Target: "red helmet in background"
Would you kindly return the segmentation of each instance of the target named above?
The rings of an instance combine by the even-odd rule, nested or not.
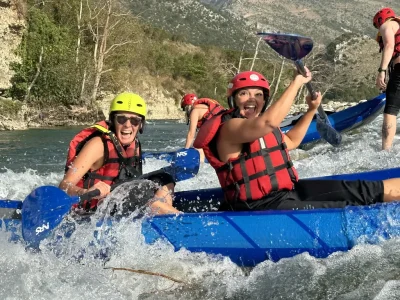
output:
[[[265,103],[263,107],[261,112],[264,112],[267,106],[269,98],[269,94],[270,88],[268,80],[261,74],[257,72],[253,71],[246,71],[238,74],[232,79],[228,85],[227,95],[228,97],[228,104],[230,108],[235,107],[234,99],[234,95],[237,90],[248,87],[258,87],[263,89],[264,93],[264,99]]]
[[[197,100],[197,98],[196,94],[188,94],[184,95],[184,96],[181,101],[181,106],[182,110],[185,110],[185,107],[189,105],[192,105],[195,100]]]
[[[382,9],[376,13],[373,19],[373,24],[375,28],[379,29],[383,23],[385,23],[387,19],[391,18],[395,18],[396,16],[393,10],[392,9],[387,7]]]

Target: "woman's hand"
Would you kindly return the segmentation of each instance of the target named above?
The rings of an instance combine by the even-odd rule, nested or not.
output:
[[[386,90],[386,85],[385,81],[386,77],[386,72],[380,72],[377,74],[376,81],[376,85],[378,89],[382,90]]]
[[[101,199],[105,197],[109,194],[111,189],[110,185],[109,185],[102,181],[99,181],[93,186],[85,191],[85,193],[92,191],[97,189],[100,190],[100,195],[93,198],[100,199]]]
[[[310,71],[307,67],[304,67],[305,71],[305,73],[304,75],[298,72],[300,71],[298,69],[295,73],[295,77],[294,80],[300,82],[301,84],[305,84],[311,81],[312,77],[312,75]]]
[[[313,100],[311,94],[307,95],[306,100],[309,108],[309,112],[311,110],[317,110],[319,106],[320,105],[322,100],[322,96],[320,92],[316,92],[316,99]]]

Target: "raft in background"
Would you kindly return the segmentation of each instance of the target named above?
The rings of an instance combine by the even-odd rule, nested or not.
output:
[[[358,104],[338,112],[332,113],[327,112],[331,125],[338,131],[342,133],[347,132],[368,124],[378,117],[383,112],[386,101],[386,94],[383,93],[372,99]],[[315,142],[322,139],[317,130],[315,117],[310,125],[304,138],[301,143],[301,146],[311,142]],[[281,125],[281,129],[284,133],[290,130],[300,118],[298,115],[285,120]]]

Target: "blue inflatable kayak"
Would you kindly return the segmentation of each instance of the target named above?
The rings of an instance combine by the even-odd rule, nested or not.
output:
[[[380,95],[372,99],[353,106],[336,113],[331,113],[327,112],[330,122],[336,130],[343,133],[365,125],[369,123],[382,113],[386,102],[386,94],[380,94]],[[314,120],[310,125],[301,145],[303,145],[321,140],[321,138],[316,127],[316,120]],[[143,152],[143,159],[149,158],[162,159],[168,161],[170,161],[176,151],[172,151],[168,152]],[[298,115],[286,119],[281,124],[281,130],[285,132],[289,131],[298,121],[302,115]]]
[[[222,191],[218,188],[176,192],[175,206],[186,213],[178,216],[172,215],[157,216],[143,221],[142,232],[147,243],[152,243],[160,239],[172,244],[176,251],[184,247],[193,252],[203,252],[216,255],[227,256],[234,262],[241,266],[253,266],[267,259],[275,261],[305,252],[313,256],[323,258],[337,251],[347,251],[355,245],[362,243],[376,244],[387,238],[400,237],[400,203],[382,204],[359,207],[349,207],[342,209],[326,209],[282,211],[236,212],[217,212],[218,205],[222,198]],[[2,221],[7,229],[18,233],[20,221],[16,209],[21,209],[22,201],[10,201],[0,200],[0,210]],[[377,180],[400,177],[400,168],[359,173],[323,177],[319,179],[345,179],[352,180],[356,179]]]
[[[343,133],[365,125],[372,121],[383,112],[386,101],[386,94],[383,93],[378,96],[370,100],[358,104],[338,112],[334,113],[327,113],[331,124],[338,131]],[[310,125],[301,145],[321,140],[321,138],[316,127],[316,120],[314,119]],[[299,116],[295,116],[284,121],[281,125],[281,129],[283,132],[287,132],[293,127],[300,117]]]

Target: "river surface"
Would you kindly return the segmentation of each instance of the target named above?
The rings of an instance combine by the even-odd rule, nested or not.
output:
[[[122,222],[112,230],[119,240],[113,244],[114,250],[110,259],[105,265],[91,253],[90,244],[94,229],[88,225],[77,227],[77,235],[57,251],[47,246],[43,247],[41,253],[31,253],[20,243],[9,242],[10,232],[0,231],[0,294],[3,299],[225,299],[400,299],[400,239],[394,239],[383,242],[379,245],[360,245],[345,253],[338,252],[324,259],[316,259],[305,253],[289,259],[283,259],[278,262],[265,261],[252,269],[242,269],[226,258],[215,257],[201,253],[191,253],[185,250],[174,252],[172,246],[162,241],[152,245],[146,244],[140,230],[140,222]],[[0,132],[0,199],[24,199],[34,188],[44,185],[57,185],[62,177],[69,141],[79,131],[78,127],[48,129],[35,129],[23,131]],[[380,117],[369,125],[345,135],[341,146],[335,149],[326,143],[319,143],[305,150],[296,150],[291,153],[301,178],[396,167],[400,165],[400,141],[397,135],[392,152],[380,152],[380,129],[382,118]],[[141,141],[144,150],[153,151],[176,150],[184,145],[187,126],[181,122],[157,121],[148,123]],[[208,164],[203,164],[196,178],[177,183],[176,191],[218,186],[215,173]],[[166,275],[186,283],[177,283],[163,277],[122,271],[112,271],[106,267],[121,267],[145,270]],[[158,169],[167,163],[149,158],[144,167],[145,172]],[[86,255],[78,262],[75,258],[83,249]]]

